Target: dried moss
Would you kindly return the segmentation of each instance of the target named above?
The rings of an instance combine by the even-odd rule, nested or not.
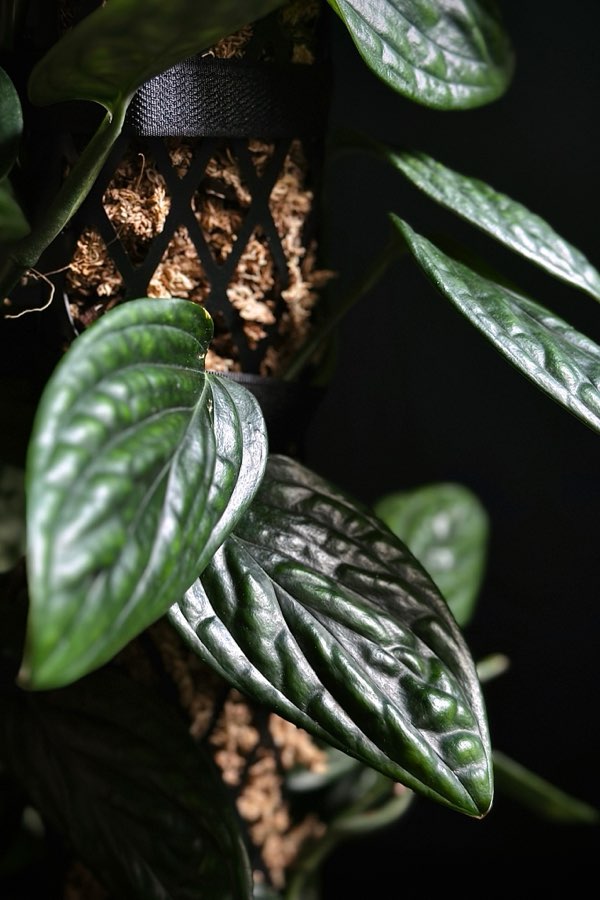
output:
[[[191,735],[205,741],[222,773],[223,781],[233,792],[239,814],[246,824],[248,837],[258,852],[260,863],[255,872],[256,881],[266,878],[277,888],[284,887],[286,870],[291,866],[306,841],[320,837],[325,831],[325,825],[314,815],[304,816],[298,821],[293,818],[285,792],[284,773],[299,765],[311,771],[322,772],[326,767],[326,755],[308,733],[273,713],[267,714],[213,673],[184,644],[180,636],[163,620],[149,630],[167,671],[177,690],[181,705],[189,717]],[[226,690],[224,702],[219,702]]]
[[[325,764],[325,756],[306,732],[272,714],[268,718],[268,734],[266,739],[256,721],[257,709],[236,690],[232,690],[215,727],[210,736],[210,743],[215,749],[215,760],[222,770],[225,783],[235,788],[236,803],[239,814],[246,823],[249,839],[259,852],[260,864],[253,873],[257,883],[266,877],[279,890],[286,885],[286,873],[307,841],[321,837],[327,828],[314,814],[305,815],[298,821],[294,821],[285,793],[283,771],[302,761],[302,765],[313,771],[322,771]]]
[[[313,309],[322,288],[333,274],[318,268],[316,241],[305,241],[305,228],[314,203],[313,191],[306,186],[308,166],[301,141],[293,141],[269,199],[269,208],[280,239],[287,266],[287,288],[282,288],[267,236],[261,226],[256,227],[242,251],[227,290],[227,298],[239,314],[247,348],[264,350],[259,374],[276,376],[309,334]],[[152,160],[134,147],[124,156],[103,196],[103,207],[132,263],[142,263],[153,240],[164,230],[171,204],[165,181]],[[225,145],[214,152],[191,202],[194,215],[216,262],[222,265],[236,246],[238,236],[253,199],[231,148]],[[124,297],[125,286],[106,245],[95,228],[86,228],[79,238],[66,280],[72,317],[79,328],[84,327]],[[211,286],[195,245],[185,225],[177,227],[160,262],[148,282],[146,294],[151,297],[182,297],[210,307]],[[240,352],[225,321],[214,314],[215,336],[206,365],[217,370],[241,370]],[[168,144],[170,158],[179,177],[185,177],[193,158],[195,142],[171,139]],[[247,144],[257,173],[262,175],[274,152],[274,144],[253,139]]]
[[[311,174],[301,140],[294,140],[268,202],[279,235],[287,267],[285,288],[275,264],[265,229],[257,225],[240,255],[233,278],[226,288],[227,298],[240,317],[245,347],[260,356],[259,374],[277,376],[308,335],[315,303],[333,273],[318,268],[318,244],[306,233],[315,200],[310,184]],[[152,241],[163,231],[172,204],[163,175],[145,150],[143,141],[131,146],[119,164],[103,197],[103,207],[134,267],[146,258]],[[267,61],[286,57],[290,62],[312,64],[316,60],[322,9],[321,0],[292,0],[273,14],[226,37],[207,50],[206,55],[227,59],[244,58]],[[211,301],[211,284],[195,246],[194,239],[182,223],[174,223],[174,230],[162,259],[149,278],[146,293],[152,297],[182,297],[207,306],[215,322],[215,335],[206,364],[216,370],[241,371],[244,347],[237,346],[230,327]],[[193,213],[216,263],[222,264],[237,247],[238,236],[253,199],[231,146],[225,143],[216,149],[192,198]],[[79,331],[112,306],[126,298],[126,286],[98,232],[90,226],[79,237],[66,282],[72,318]],[[183,179],[202,140],[171,139],[165,142],[175,173]],[[257,175],[262,176],[275,151],[273,143],[250,137],[247,144]],[[63,0],[63,16],[66,23],[73,21],[73,0]]]

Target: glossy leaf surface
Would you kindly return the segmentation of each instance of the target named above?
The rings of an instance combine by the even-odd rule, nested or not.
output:
[[[239,832],[237,816],[220,776],[207,754],[191,738],[179,714],[156,696],[118,672],[101,671],[63,689],[42,694],[19,691],[0,692],[0,744],[2,758],[27,791],[32,804],[61,835],[113,896],[144,900],[196,900],[199,896],[231,900],[250,900],[252,893],[250,868]]]
[[[161,0],[112,0],[84,18],[52,47],[34,69],[30,77],[29,91],[32,102],[40,106],[75,99],[96,101],[111,110],[127,101],[141,84],[184,59],[202,51],[223,37],[260,18],[281,5],[283,0],[203,0],[170,0],[169,4]]]
[[[546,221],[509,197],[495,190],[483,181],[465,176],[450,169],[423,153],[394,153],[388,150],[380,151],[420,189],[433,199],[459,215],[517,253],[522,255],[554,276],[582,290],[600,301],[600,273],[582,253],[557,234]]]
[[[391,217],[419,264],[432,282],[493,344],[507,359],[541,389],[596,431],[600,430],[600,347],[561,319],[540,305],[482,276],[444,253],[428,240],[416,233],[397,216]]]
[[[170,610],[169,617],[198,655],[246,694],[267,705],[292,722],[394,780],[468,815],[479,816],[488,811],[492,796],[489,738],[484,709],[474,664],[455,621],[428,575],[402,543],[374,516],[306,468],[285,457],[271,456],[260,488],[250,508],[181,604]]]
[[[16,159],[23,127],[22,111],[19,96],[11,80],[4,70],[0,67],[0,181],[9,173]]]
[[[473,613],[484,571],[489,527],[487,514],[476,496],[465,486],[453,482],[428,485],[411,490],[392,493],[383,497],[375,504],[374,511],[408,547],[426,569],[440,590],[458,623],[465,627]]]
[[[375,3],[371,0],[329,0],[330,4],[344,22],[361,56],[374,73],[394,90],[421,104],[442,109],[463,109],[483,105],[499,97],[507,88],[513,72],[513,53],[495,6],[486,0],[383,0]]]
[[[31,606],[23,679],[31,687],[44,688],[65,685],[109,660],[128,641],[167,611],[205,566],[250,499],[263,472],[266,454],[266,434],[262,414],[252,395],[241,386],[204,373],[204,357],[212,332],[212,320],[202,308],[186,300],[133,300],[106,313],[73,343],[47,386],[38,409],[27,464],[28,565]]]

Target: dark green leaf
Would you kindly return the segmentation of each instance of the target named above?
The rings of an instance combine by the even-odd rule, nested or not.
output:
[[[27,234],[30,230],[24,214],[14,195],[11,185],[7,177],[0,181],[0,244],[17,240]]]
[[[514,760],[497,750],[493,751],[493,760],[498,790],[505,794],[543,819],[564,823],[597,825],[600,821],[600,810],[568,794]]]
[[[541,389],[596,431],[600,430],[600,347],[543,307],[507,288],[479,275],[471,269],[448,256],[396,216],[391,217],[418,262],[434,285],[481,331],[506,358]]]
[[[495,5],[485,0],[383,0],[375,3],[370,0],[327,0],[345,23],[360,54],[372,71],[394,90],[421,104],[442,109],[466,109],[491,102],[506,90],[513,73],[513,54]]]
[[[251,394],[236,383],[204,374],[204,357],[213,327],[207,312],[187,300],[131,300],[106,314],[74,342],[46,387],[36,417],[27,463],[27,543],[31,608],[22,680],[34,689],[65,685],[107,661],[129,640],[162,615],[189,586],[209,560],[250,499],[262,475],[266,454],[266,432],[260,409]]]
[[[489,527],[487,514],[476,496],[463,485],[452,483],[439,483],[387,495],[375,504],[374,511],[409,548],[426,569],[440,590],[458,623],[464,627],[471,618],[484,572]]]
[[[393,152],[379,148],[381,152],[419,188],[434,200],[450,209],[497,240],[530,260],[554,276],[584,291],[600,300],[600,274],[583,254],[557,234],[547,222],[507,196],[498,192],[482,181],[462,175],[450,169],[423,153]]]
[[[0,68],[0,243],[10,242],[26,235],[29,229],[26,219],[14,195],[8,176],[16,160],[23,126],[22,112],[19,96],[11,80],[4,70]]]
[[[264,479],[252,505],[202,575],[168,616],[198,654],[244,693],[270,706],[285,718],[392,779],[457,810],[477,817],[488,811],[492,795],[490,751],[484,707],[474,665],[458,627],[431,579],[409,551],[379,520],[315,474],[285,457],[271,456]]]
[[[29,90],[31,101],[39,106],[76,99],[96,101],[111,111],[127,101],[141,84],[184,59],[200,52],[224,37],[282,5],[283,0],[203,0],[111,0],[85,18],[52,47],[34,69],[30,77]]]
[[[78,857],[88,865],[111,895],[139,900],[197,900],[198,896],[229,900],[250,900],[252,893],[249,865],[238,829],[237,818],[220,776],[209,757],[191,738],[180,716],[152,693],[116,671],[100,671],[62,690],[38,694],[15,690],[0,696],[0,743],[2,755],[40,813],[62,835]]]
[[[11,80],[4,70],[0,67],[0,181],[9,173],[16,159],[23,127],[22,111],[19,96]]]

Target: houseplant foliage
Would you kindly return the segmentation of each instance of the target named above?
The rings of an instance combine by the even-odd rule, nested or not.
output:
[[[457,485],[434,485],[415,496],[386,496],[373,512],[293,458],[269,453],[268,433],[259,404],[244,387],[204,371],[213,323],[202,308],[185,300],[137,298],[114,308],[74,341],[56,366],[37,408],[26,459],[27,535],[24,558],[2,576],[2,717],[0,753],[3,781],[18,784],[8,811],[18,822],[25,802],[30,803],[116,897],[253,897],[252,874],[235,811],[202,747],[192,741],[164,697],[154,697],[112,670],[111,660],[163,616],[205,664],[245,695],[310,733],[330,754],[329,782],[350,801],[335,807],[323,846],[400,814],[414,794],[476,819],[490,812],[496,770],[508,786],[525,785],[559,817],[594,821],[595,811],[554,791],[492,750],[479,671],[461,631],[472,614],[484,569],[488,521],[477,500]],[[109,0],[68,31],[33,64],[22,96],[7,69],[0,69],[0,290],[7,298],[71,219],[94,182],[123,125],[129,102],[142,83],[228,34],[284,6],[283,0],[160,3],[137,0]],[[600,429],[600,347],[540,303],[445,252],[391,208],[391,243],[351,297],[330,297],[312,335],[285,377],[318,376],[312,357],[374,277],[401,254],[411,258],[446,298],[530,381],[594,431]],[[514,63],[510,42],[493,3],[329,0],[366,64],[393,91],[436,110],[457,111],[492,102],[508,88]],[[434,200],[572,288],[600,300],[600,273],[547,223],[516,201],[414,149],[388,148],[359,135],[343,135],[335,149],[375,155]],[[103,108],[100,125],[49,204],[37,212],[22,205],[24,110],[77,100]],[[323,848],[317,848],[290,877],[287,897],[315,897]],[[30,4],[13,0],[3,6],[1,47],[10,61]],[[302,776],[289,785],[302,794]]]

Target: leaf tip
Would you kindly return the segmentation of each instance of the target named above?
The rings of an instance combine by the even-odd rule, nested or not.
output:
[[[22,662],[16,677],[15,682],[18,687],[24,690],[31,690],[34,686],[32,680],[32,672],[29,663],[24,659]]]
[[[31,638],[31,631],[28,636],[20,667],[16,677],[16,683],[19,688],[28,691],[38,691],[54,689],[63,687],[74,681],[83,674],[78,671],[73,671],[73,666],[65,666],[64,658],[57,659],[56,655],[48,648],[41,645]]]

